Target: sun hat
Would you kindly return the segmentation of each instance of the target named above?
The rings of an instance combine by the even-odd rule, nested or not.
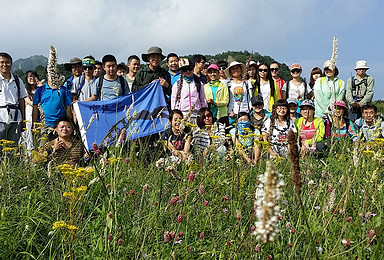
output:
[[[71,71],[72,69],[72,65],[81,64],[82,64],[82,60],[80,58],[76,57],[73,58],[69,60],[71,61],[69,63],[65,63],[64,66],[65,70],[67,71]]]
[[[160,47],[154,46],[152,47],[151,47],[147,50],[147,54],[142,54],[142,60],[145,62],[149,62],[149,58],[148,60],[149,55],[154,54],[160,54],[161,56],[161,60],[165,59],[167,57],[162,54],[162,49]]]
[[[231,67],[233,67],[237,65],[240,65],[241,67],[241,76],[243,77],[245,76],[247,72],[246,71],[246,66],[243,64],[239,62],[235,61],[231,62],[229,66],[228,65],[228,69],[227,67],[224,72],[226,77],[228,78],[232,78],[232,76],[230,72]]]
[[[356,66],[354,70],[361,69],[369,69],[368,65],[367,67],[367,62],[364,60],[360,60],[356,62]]]
[[[211,68],[212,69],[219,71],[219,69],[217,65],[215,64],[210,64],[207,69],[208,72]]]
[[[298,69],[302,70],[302,69],[301,65],[297,64],[293,64],[290,66],[290,70],[294,69]]]
[[[264,105],[263,97],[260,95],[255,96],[251,97],[251,102],[252,106],[263,105]]]
[[[343,100],[341,100],[337,101],[335,104],[334,102],[334,106],[337,106],[342,107],[346,109],[348,109],[348,108]]]
[[[288,104],[291,104],[292,103],[296,105],[297,107],[298,103],[298,100],[295,98],[289,98],[286,100]]]
[[[308,106],[314,109],[315,109],[315,106],[313,101],[311,100],[305,99],[307,100],[305,100],[301,103],[300,108],[303,108],[304,106]]]
[[[187,67],[192,69],[194,66],[194,65],[190,59],[186,58],[180,58],[179,61],[179,69],[186,68],[187,68]]]

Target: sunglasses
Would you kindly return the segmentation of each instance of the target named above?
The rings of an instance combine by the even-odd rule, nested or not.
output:
[[[294,73],[300,73],[301,71],[301,69],[293,69],[289,72]]]
[[[192,71],[192,68],[190,67],[184,67],[180,69],[182,70],[180,71],[185,72]]]
[[[212,117],[212,115],[210,114],[205,114],[207,115],[203,115],[203,119],[208,119]]]
[[[225,67],[219,67],[219,70],[225,70],[227,68]]]
[[[260,72],[268,72],[268,69],[259,69]]]
[[[95,68],[92,66],[83,66],[83,70],[85,71],[88,70],[92,70]]]
[[[279,71],[279,68],[272,68],[269,70],[274,71]]]

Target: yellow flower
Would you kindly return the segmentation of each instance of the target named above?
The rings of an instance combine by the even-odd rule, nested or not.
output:
[[[5,153],[7,152],[11,152],[17,149],[14,147],[5,147],[1,150]]]
[[[209,136],[213,139],[220,139],[222,137],[218,136],[211,135]]]
[[[192,124],[188,122],[186,122],[187,125],[193,128],[196,127],[198,126],[196,125]]]
[[[42,123],[36,122],[33,124],[37,127],[43,126],[42,125]]]
[[[75,226],[73,225],[69,225],[66,227],[70,230],[77,230],[79,229]]]
[[[63,221],[58,221],[54,223],[52,227],[52,229],[54,229],[67,228],[68,226],[68,224]]]
[[[34,134],[38,134],[41,132],[39,130],[35,129],[31,129],[31,130]]]
[[[76,191],[78,192],[82,192],[87,190],[87,187],[85,186],[81,186],[77,188]]]
[[[366,153],[364,154],[370,155],[374,153],[374,152],[370,150],[367,150],[362,152]]]
[[[63,195],[63,197],[69,197],[70,199],[74,199],[75,197],[74,193],[72,192],[64,192]]]
[[[37,140],[43,140],[44,141],[48,139],[45,137],[41,137]]]
[[[7,145],[11,145],[15,143],[14,141],[3,139],[2,140],[1,138],[0,143],[5,146]]]

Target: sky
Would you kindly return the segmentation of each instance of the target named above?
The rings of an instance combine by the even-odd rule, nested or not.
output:
[[[354,68],[357,60],[366,60],[370,68],[367,73],[375,78],[375,91],[374,100],[384,99],[384,52],[382,47],[384,40],[384,0],[320,0],[242,0],[238,1],[230,0],[115,0],[111,1],[95,0],[12,0],[0,0],[2,11],[0,42],[0,51],[8,52],[15,60],[36,55],[49,56],[49,46],[53,45],[57,50],[60,63],[68,62],[71,57],[83,57],[91,54],[98,59],[108,53],[115,55],[119,62],[126,62],[127,57],[133,54],[140,56],[152,46],[161,46],[164,55],[174,52],[181,56],[199,53],[213,55],[228,51],[251,51],[270,56],[276,60],[285,64],[300,63],[303,68],[302,76],[308,79],[312,67],[322,67],[324,61],[331,58],[333,35],[338,37],[338,55],[337,66],[340,72],[339,77],[345,81],[355,73]]]

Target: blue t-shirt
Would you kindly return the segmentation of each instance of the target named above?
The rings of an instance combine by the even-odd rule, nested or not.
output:
[[[119,77],[118,76],[116,80],[112,81],[103,78],[103,82],[100,97],[98,94],[98,88],[100,77],[94,81],[91,92],[93,96],[94,95],[99,96],[99,99],[103,101],[104,100],[110,100],[116,98],[117,98],[116,92],[114,89],[115,84],[117,83],[117,88],[119,92],[119,96],[123,96],[122,88],[120,82],[121,82]],[[125,95],[126,95],[130,92],[129,89],[127,81],[123,79],[125,87]]]
[[[58,89],[53,89],[46,83],[45,85],[38,88],[37,89],[33,97],[33,105],[37,105],[40,103],[42,108],[47,126],[55,126],[58,119],[62,117],[66,116],[66,107],[70,106],[72,102],[72,98],[71,94],[66,87],[62,86]]]
[[[180,71],[179,71],[175,74],[171,73],[170,69],[168,72],[169,72],[171,79],[171,88],[174,84],[174,83],[178,81],[180,77]]]

